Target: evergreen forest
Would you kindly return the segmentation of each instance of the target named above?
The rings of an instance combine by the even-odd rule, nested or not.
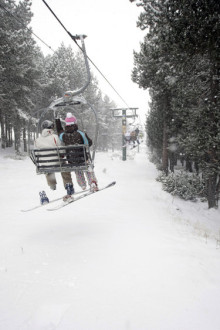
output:
[[[163,184],[166,191],[178,194],[186,199],[193,199],[192,189],[197,189],[197,193],[207,199],[209,208],[218,206],[220,182],[220,109],[219,93],[220,73],[220,0],[129,0],[141,8],[141,13],[137,22],[137,27],[146,31],[145,37],[140,46],[140,52],[134,52],[134,66],[131,79],[143,89],[149,89],[151,97],[150,110],[146,122],[147,142],[152,152],[152,159],[163,172],[159,179]],[[182,174],[175,173],[179,163],[185,168]],[[191,191],[186,187],[191,183]]]

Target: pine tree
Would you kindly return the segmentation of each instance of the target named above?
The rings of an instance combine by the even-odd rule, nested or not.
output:
[[[219,14],[220,10],[220,2],[213,0],[159,0],[139,0],[138,5],[144,7],[138,21],[138,26],[142,29],[149,29],[139,54],[135,54],[135,66],[133,72],[133,78],[141,87],[153,89],[153,105],[152,112],[156,111],[156,98],[158,94],[162,103],[162,98],[157,89],[165,83],[169,93],[169,110],[166,122],[169,136],[174,136],[178,143],[178,151],[183,151],[190,170],[192,161],[196,164],[196,172],[199,167],[206,178],[208,203],[210,208],[216,206],[216,195],[219,184],[219,165],[220,161],[219,136],[220,119],[219,114],[219,94],[220,54],[219,50],[220,42]],[[153,54],[149,56],[149,45],[154,47]],[[162,79],[155,85],[156,79],[154,74]],[[153,142],[152,132],[149,136]],[[157,69],[152,69],[156,65]]]
[[[216,207],[216,197],[218,182],[220,157],[219,142],[219,128],[220,124],[219,107],[219,100],[220,92],[219,88],[220,70],[220,25],[219,21],[220,3],[214,0],[186,0],[182,1],[178,0],[169,0],[167,3],[167,13],[170,35],[170,41],[176,44],[176,46],[180,51],[184,50],[189,56],[199,56],[203,58],[207,61],[208,65],[204,79],[205,83],[203,86],[204,91],[197,99],[197,107],[193,115],[195,120],[191,122],[191,133],[195,136],[194,141],[199,151],[200,155],[199,161],[207,180],[207,194],[209,207]]]
[[[164,172],[168,173],[168,137],[169,123],[172,117],[172,113],[170,105],[171,99],[173,81],[175,81],[177,75],[173,71],[173,55],[168,52],[168,48],[166,42],[161,42],[161,35],[157,36],[150,32],[146,36],[144,43],[141,44],[141,49],[140,53],[134,53],[134,67],[132,77],[133,81],[139,84],[139,86],[145,89],[149,87],[152,91],[151,93],[154,98],[154,110],[155,106],[160,113],[162,121],[162,128],[163,134],[161,155],[162,161],[162,167]]]
[[[21,0],[17,6],[14,1],[5,0],[1,0],[1,28],[0,33],[3,41],[0,46],[2,75],[1,78],[2,82],[1,87],[2,102],[1,109],[1,120],[2,134],[6,137],[2,140],[7,140],[6,132],[13,129],[15,138],[15,150],[20,153],[21,149],[21,138],[25,143],[25,149],[26,147],[26,128],[28,120],[27,116],[29,115],[31,110],[34,106],[31,97],[32,92],[37,73],[34,60],[36,53],[35,43],[32,37],[31,29],[27,28],[32,16],[31,9],[31,0]]]

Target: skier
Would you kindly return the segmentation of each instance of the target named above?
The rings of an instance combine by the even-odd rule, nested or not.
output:
[[[61,146],[61,142],[56,134],[54,134],[54,124],[52,121],[46,120],[44,120],[41,126],[42,130],[41,136],[36,139],[34,143],[34,148],[36,149],[53,148]],[[71,174],[70,172],[61,172],[61,174],[63,181],[64,187],[67,191],[67,195],[72,195],[73,193],[73,184]],[[47,183],[49,187],[53,190],[56,190],[57,181],[56,180],[55,173],[47,173],[46,176]],[[44,204],[45,202],[49,202],[49,201],[44,191],[39,194],[41,195],[40,196],[41,204]],[[55,165],[59,164],[59,158],[57,154],[57,162],[50,162],[50,165]],[[50,160],[51,158],[46,156],[45,160]],[[49,152],[45,152],[41,152],[38,153],[47,153]],[[52,159],[56,158],[53,155]]]
[[[75,116],[71,115],[73,114],[68,112],[65,121],[66,126],[64,130],[63,130],[60,119],[56,119],[56,128],[60,139],[65,145],[86,144],[90,146],[92,145],[92,141],[88,136],[87,134],[83,132],[78,130],[77,120]],[[98,191],[98,187],[97,180],[95,174],[93,170],[89,171],[85,171],[85,172],[90,189],[92,192]],[[75,171],[77,182],[82,189],[85,190],[86,188],[86,182],[84,174],[84,171],[80,170],[75,170]],[[80,161],[79,158],[80,158],[78,153],[74,155],[74,151],[71,151],[72,155],[71,154],[71,158],[75,157],[74,162]],[[71,163],[71,160],[68,161]],[[83,151],[82,149],[82,153],[83,155]]]

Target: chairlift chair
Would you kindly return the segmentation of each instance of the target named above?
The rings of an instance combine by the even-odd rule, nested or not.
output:
[[[75,36],[76,39],[80,39],[82,46],[81,50],[82,50],[85,62],[87,74],[87,80],[83,87],[76,91],[66,91],[62,97],[55,100],[42,112],[38,125],[38,130],[43,117],[51,109],[54,113],[54,120],[56,117],[56,112],[59,107],[71,107],[73,110],[75,106],[82,104],[87,104],[93,113],[95,120],[95,136],[93,140],[93,147],[92,154],[89,146],[85,144],[81,144],[66,146],[58,146],[60,147],[42,149],[30,148],[30,138],[28,145],[29,155],[31,159],[36,167],[36,174],[45,174],[59,172],[71,172],[76,170],[91,171],[94,167],[95,151],[96,151],[98,132],[98,122],[96,110],[93,106],[86,101],[84,97],[80,96],[88,86],[91,79],[90,71],[84,41],[85,35]],[[80,118],[80,113],[76,115]],[[70,156],[73,152],[74,157]]]

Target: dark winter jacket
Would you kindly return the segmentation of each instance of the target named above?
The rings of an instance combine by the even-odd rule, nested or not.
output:
[[[90,146],[92,145],[92,140],[89,138],[87,134],[78,130],[78,125],[76,124],[68,126],[65,127],[65,130],[63,130],[60,120],[61,119],[56,119],[56,127],[58,135],[60,139],[66,146],[73,145],[82,144],[86,144]],[[69,153],[67,158],[69,162],[70,163],[83,163],[85,159],[84,154],[83,148],[73,148],[72,150],[67,153]],[[86,159],[88,158],[86,154]]]

